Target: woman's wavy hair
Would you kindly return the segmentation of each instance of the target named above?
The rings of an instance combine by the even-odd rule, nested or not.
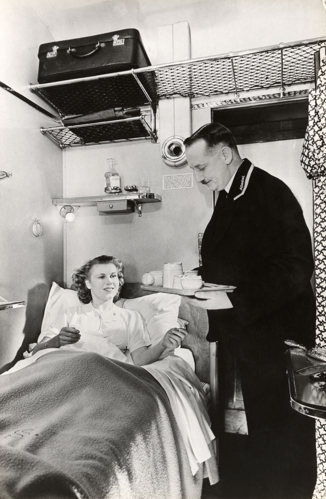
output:
[[[89,279],[89,275],[90,271],[94,265],[101,264],[106,264],[111,263],[115,265],[117,269],[118,273],[119,283],[119,289],[113,301],[115,302],[119,299],[121,290],[124,283],[123,265],[121,261],[117,258],[113,256],[102,255],[97,257],[90,260],[75,271],[72,276],[72,281],[73,283],[72,288],[76,290],[78,297],[81,302],[86,304],[91,302],[92,298],[91,292],[86,285],[86,280]]]

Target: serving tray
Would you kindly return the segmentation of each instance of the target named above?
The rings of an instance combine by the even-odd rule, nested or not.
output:
[[[232,292],[235,288],[234,286],[222,285],[213,284],[209,283],[205,283],[203,287],[199,289],[186,289],[170,288],[161,286],[147,285],[141,285],[141,289],[148,291],[167,293],[180,295],[183,296],[187,296],[194,297],[198,291],[202,292],[217,291],[221,291]]]

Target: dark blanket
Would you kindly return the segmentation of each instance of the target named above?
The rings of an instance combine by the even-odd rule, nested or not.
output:
[[[19,371],[0,376],[0,499],[100,498],[175,499],[181,497],[200,497],[199,476],[195,480],[191,475],[187,459],[172,412],[164,391],[151,375],[142,368],[109,360],[97,354],[62,351],[58,350],[40,357],[35,363]]]

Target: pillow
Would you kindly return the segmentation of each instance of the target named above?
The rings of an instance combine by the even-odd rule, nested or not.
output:
[[[137,311],[144,319],[152,344],[157,343],[164,335],[168,330],[174,327],[185,327],[187,322],[178,320],[179,307],[181,302],[181,297],[173,294],[159,293],[155,293],[141,297],[130,299],[121,299],[116,302],[117,306]],[[62,323],[65,312],[69,308],[80,304],[76,291],[60,287],[57,283],[53,282],[46,305],[38,341],[42,339],[49,328],[54,325],[58,325]],[[191,366],[194,370],[194,360],[191,351],[179,348],[174,352],[185,359]]]
[[[178,316],[181,299],[179,295],[160,293],[153,293],[153,294],[131,299],[121,299],[115,304],[124,308],[136,311],[142,316],[145,321],[151,340],[153,344],[157,343],[164,335],[168,330],[175,327],[179,327]]]
[[[131,299],[121,299],[116,302],[116,305],[125,308],[139,312],[146,324],[152,343],[158,342],[168,330],[174,327],[181,327],[178,318],[179,307],[181,302],[181,297],[177,295],[160,293],[153,294]],[[55,324],[60,324],[66,310],[71,307],[76,306],[80,304],[76,291],[62,288],[55,282],[53,282],[47,301],[41,327],[41,333],[39,339],[43,336],[45,331]]]
[[[69,289],[65,289],[61,287],[55,282],[53,282],[49,294],[44,312],[41,328],[41,332],[39,336],[38,341],[42,339],[45,333],[51,326],[60,324],[63,320],[64,315],[66,310],[71,307],[76,306],[80,303],[76,291]]]

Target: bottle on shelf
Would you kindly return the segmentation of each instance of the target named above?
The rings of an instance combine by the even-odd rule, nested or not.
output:
[[[121,178],[115,167],[115,163],[113,158],[108,158],[106,161],[107,167],[108,169],[104,176],[105,176],[106,182],[105,192],[111,194],[116,193],[120,193],[122,192],[121,185]]]

